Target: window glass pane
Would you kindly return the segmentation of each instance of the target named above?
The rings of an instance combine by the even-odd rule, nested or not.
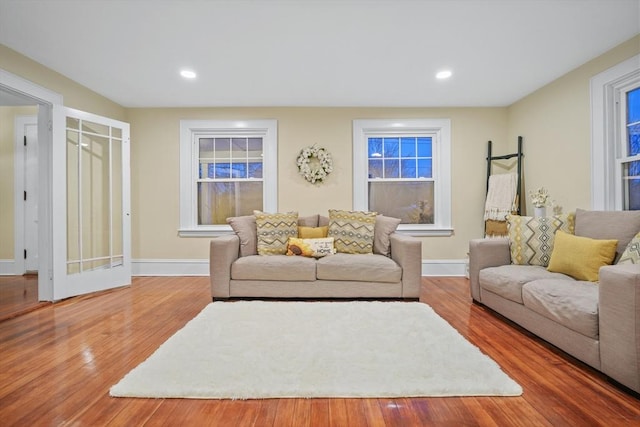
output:
[[[640,88],[635,89],[627,93],[627,124],[635,123],[636,122],[640,122]]]
[[[199,159],[213,159],[213,138],[199,138]]]
[[[432,137],[417,137],[417,143],[418,157],[432,157]]]
[[[262,158],[263,152],[263,138],[248,138],[247,144],[248,158]]]
[[[252,215],[254,210],[262,210],[263,204],[263,189],[261,181],[243,181],[241,182],[201,182],[197,184],[198,200],[198,225],[222,225],[226,224],[226,218],[235,216]]]
[[[399,161],[397,160],[385,160],[384,163],[384,178],[398,178],[400,177],[399,172]]]
[[[215,158],[220,159],[227,159],[231,157],[230,146],[231,142],[230,138],[215,138],[214,142],[214,146]]]
[[[401,157],[416,157],[416,138],[412,137],[402,137],[401,140]]]
[[[384,150],[383,154],[385,158],[390,158],[399,157],[399,138],[384,138],[384,145],[383,150]]]
[[[232,145],[232,157],[235,159],[246,159],[247,155],[247,138],[232,138],[231,147]]]
[[[248,164],[248,177],[250,178],[254,178],[258,179],[263,178],[263,166],[262,162],[251,162],[249,163]]]
[[[392,182],[376,181],[378,182],[369,182],[369,210],[377,212],[384,215],[400,218],[402,224],[434,224],[434,181]]]
[[[227,162],[217,162],[213,165],[215,166],[215,171],[214,178],[222,179],[226,179],[231,178],[231,164]]]
[[[371,159],[370,158],[368,167],[369,167],[368,173],[368,177],[371,178],[381,178],[383,177],[382,168],[383,163],[382,160],[378,159]]]
[[[431,159],[420,159],[417,161],[418,165],[418,177],[421,178],[433,178],[432,161]]]
[[[628,134],[628,151],[629,149],[628,155],[632,156],[640,154],[640,123],[636,124],[627,126]]]
[[[415,178],[417,177],[416,172],[416,160],[414,159],[403,159],[401,162],[402,169],[401,170],[401,177],[404,178]]]
[[[368,141],[368,157],[371,158],[377,158],[382,157],[382,138],[369,138]]]
[[[232,178],[247,178],[247,167],[246,163],[233,163],[231,167],[232,171]]]
[[[623,181],[625,204],[624,210],[640,210],[640,161],[634,161],[623,164]]]

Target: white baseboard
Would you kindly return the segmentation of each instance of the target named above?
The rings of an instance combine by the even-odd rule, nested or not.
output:
[[[132,276],[205,276],[209,275],[209,259],[191,260],[187,259],[183,260],[177,259],[138,259],[132,261]],[[460,260],[422,260],[422,276],[465,276],[467,272],[467,261],[464,259]]]
[[[466,259],[457,259],[453,260],[422,260],[422,276],[462,276],[460,277],[468,276],[468,263]]]
[[[196,260],[190,259],[138,259],[132,261],[132,276],[209,276],[209,259]]]
[[[12,259],[0,259],[0,275],[15,275],[15,261]]]

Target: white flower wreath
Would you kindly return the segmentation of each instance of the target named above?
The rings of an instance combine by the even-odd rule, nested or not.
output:
[[[333,171],[333,164],[331,154],[325,149],[314,145],[306,147],[301,150],[297,160],[297,164],[300,174],[309,182],[313,184],[323,182],[326,177]]]

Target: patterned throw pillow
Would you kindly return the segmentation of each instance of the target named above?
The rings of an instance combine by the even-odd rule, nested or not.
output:
[[[334,244],[334,238],[312,238],[308,239],[296,238],[289,238],[286,255],[295,256],[301,256],[319,258],[335,253]]]
[[[374,233],[377,213],[373,212],[329,210],[329,226],[328,237],[333,237],[335,241],[334,245],[337,252],[343,253],[362,254],[369,254],[373,253]]]
[[[287,250],[287,244],[289,237],[297,237],[298,227],[298,212],[278,213],[269,214],[259,211],[254,211],[254,215],[256,219],[257,235],[257,251],[259,255],[284,255]]]
[[[630,241],[625,250],[616,264],[636,264],[640,263],[640,232]]]
[[[515,215],[507,215],[507,221],[511,260],[512,264],[523,265],[537,265],[547,267],[552,253],[555,233],[558,229],[570,234],[574,234],[575,218],[574,213],[565,214],[548,217],[531,217]]]

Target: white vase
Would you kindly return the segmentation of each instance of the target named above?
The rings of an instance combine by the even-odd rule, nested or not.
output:
[[[546,207],[544,206],[540,207],[534,207],[534,216],[537,218],[546,216]]]

